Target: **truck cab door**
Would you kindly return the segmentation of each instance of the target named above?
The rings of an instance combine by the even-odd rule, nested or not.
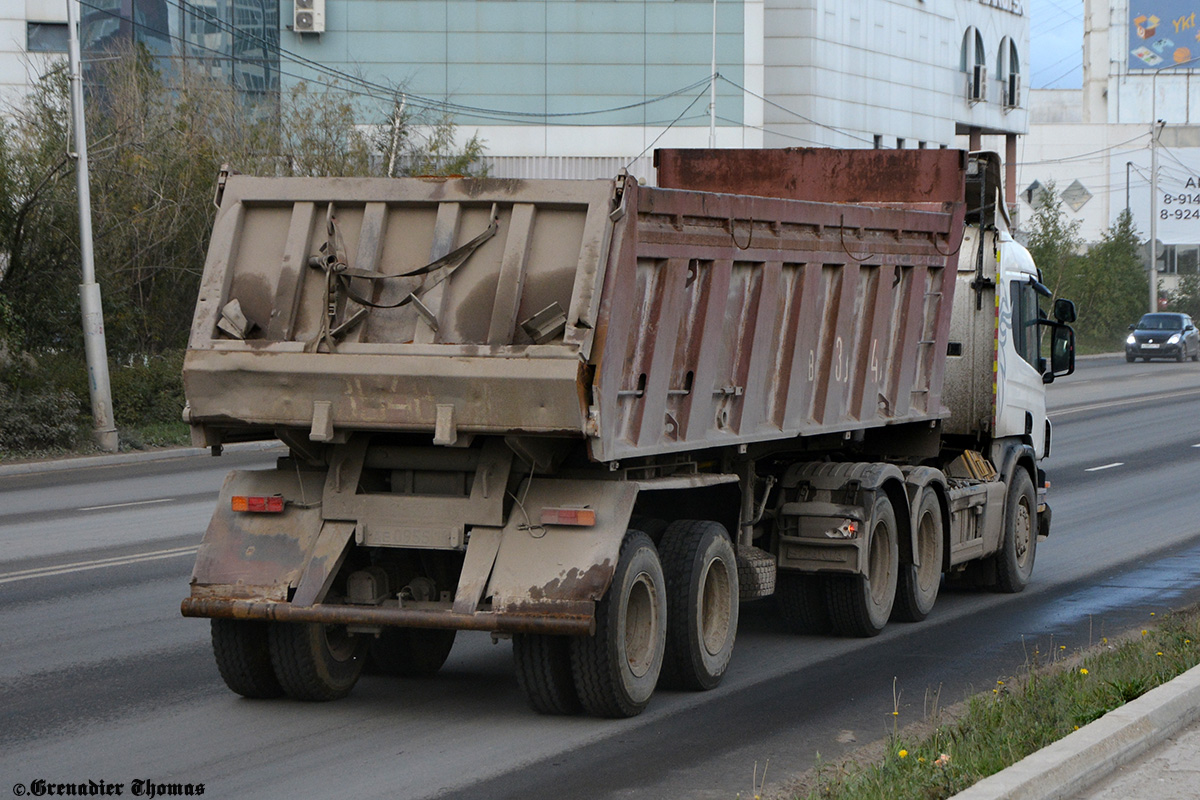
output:
[[[1041,332],[1045,317],[1039,309],[1039,298],[1036,268],[1028,251],[1005,233],[1000,233],[1000,284],[997,288],[999,308],[996,377],[996,417],[995,434],[996,438],[1029,436],[1035,452],[1044,452],[1046,408],[1043,375],[1047,366],[1041,352]]]

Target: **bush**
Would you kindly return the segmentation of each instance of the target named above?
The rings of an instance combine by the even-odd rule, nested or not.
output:
[[[78,394],[64,386],[40,380],[42,368],[38,361],[26,353],[13,353],[0,341],[0,452],[41,450],[70,448],[76,444],[80,434],[82,405]]]
[[[81,355],[70,353],[13,353],[0,344],[0,453],[19,454],[85,447],[91,422],[90,396],[85,362]],[[176,351],[159,356],[134,358],[128,364],[110,367],[110,377],[115,420],[123,444],[135,448],[186,443],[188,430],[181,420],[184,398],[181,377],[183,351]]]
[[[131,363],[113,368],[110,372],[110,377],[116,423],[119,427],[146,426],[158,423],[181,423],[182,410],[185,402],[181,377],[183,351],[175,351],[158,356],[131,359]]]

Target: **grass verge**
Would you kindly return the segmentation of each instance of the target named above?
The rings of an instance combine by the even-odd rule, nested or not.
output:
[[[946,798],[997,772],[1177,676],[1200,663],[1200,608],[1191,608],[1156,618],[1156,624],[1119,641],[1102,640],[1101,644],[1066,658],[1065,649],[1048,654],[1034,651],[1022,675],[1000,681],[988,691],[970,698],[957,712],[937,716],[922,731],[898,730],[884,744],[883,754],[822,763],[804,777],[774,793],[776,798],[803,798],[807,800],[876,800],[880,798],[935,800]]]

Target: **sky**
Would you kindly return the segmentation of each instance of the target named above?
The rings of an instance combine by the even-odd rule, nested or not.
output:
[[[1029,78],[1032,88],[1081,88],[1082,81],[1083,0],[1026,0],[1030,20],[1031,44]]]

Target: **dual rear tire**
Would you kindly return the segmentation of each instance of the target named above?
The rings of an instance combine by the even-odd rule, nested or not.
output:
[[[665,526],[659,547],[642,531],[630,530],[625,536],[610,588],[596,606],[596,630],[594,636],[570,637],[515,635],[513,649],[518,681],[531,708],[543,714],[572,714],[581,711],[600,717],[631,717],[643,711],[657,687],[702,690],[718,686],[729,664],[736,634],[739,598],[736,558],[726,530],[716,522],[678,521]]]

